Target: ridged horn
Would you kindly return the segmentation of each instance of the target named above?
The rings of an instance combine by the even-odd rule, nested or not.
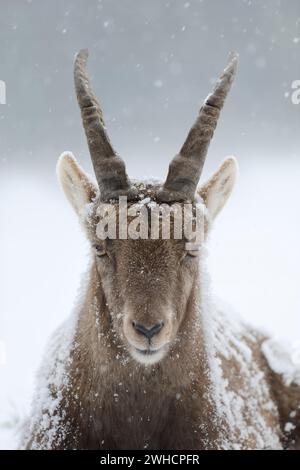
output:
[[[196,121],[190,131],[183,146],[179,152],[170,163],[167,178],[159,194],[159,199],[164,202],[193,200],[205,161],[209,145],[214,133],[219,117],[220,113],[235,77],[237,69],[238,57],[237,53],[231,53],[226,67],[211,93],[206,99],[200,110]]]
[[[76,56],[74,66],[74,75],[75,89],[79,106],[81,110],[82,120],[96,177],[99,187],[101,200],[105,201],[116,198],[120,195],[130,193],[130,183],[128,178],[123,160],[118,156],[113,148],[106,131],[101,108],[99,103],[92,90],[86,69],[87,58],[89,53],[87,49],[82,49]]]

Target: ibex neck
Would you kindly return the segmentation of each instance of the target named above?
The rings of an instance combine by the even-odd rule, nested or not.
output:
[[[209,398],[211,384],[201,318],[201,306],[199,302],[201,284],[195,283],[190,296],[184,318],[176,337],[166,355],[160,362],[146,366],[135,361],[113,330],[110,316],[100,281],[94,268],[92,267],[88,289],[84,306],[80,314],[75,342],[77,351],[72,366],[77,370],[80,362],[80,386],[84,387],[89,383],[89,401],[86,406],[97,422],[98,412],[100,422],[109,422],[117,416],[124,427],[119,429],[119,439],[124,443],[124,449],[131,442],[128,434],[135,432],[136,446],[145,440],[145,434],[160,437],[160,446],[165,435],[160,436],[167,422],[180,427],[183,434],[188,436],[192,428],[196,431],[193,437],[198,436],[197,445],[193,442],[188,441],[187,448],[199,448],[199,420],[199,416],[205,416],[208,422],[215,422],[213,407]],[[128,416],[132,416],[133,422],[140,423],[132,428],[127,423]],[[151,443],[154,448],[159,444]],[[101,412],[105,408],[106,414]],[[165,447],[169,445],[166,440]]]

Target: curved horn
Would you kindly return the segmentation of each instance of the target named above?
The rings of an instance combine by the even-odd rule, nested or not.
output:
[[[160,200],[167,202],[193,200],[197,185],[199,181],[205,161],[209,145],[214,133],[220,113],[237,71],[238,55],[235,53],[230,53],[228,64],[216,85],[213,91],[206,99],[200,110],[199,114],[195,123],[191,129],[184,144],[179,153],[170,163],[167,178],[159,194]]]
[[[76,56],[74,66],[74,75],[75,87],[78,103],[80,107],[84,129],[86,134],[91,157],[95,173],[99,186],[101,200],[107,200],[115,198],[122,194],[127,194],[130,187],[129,180],[126,173],[125,165],[122,159],[118,157],[111,144],[106,131],[101,108],[91,88],[86,69],[86,64],[88,56],[88,49],[82,49]]]

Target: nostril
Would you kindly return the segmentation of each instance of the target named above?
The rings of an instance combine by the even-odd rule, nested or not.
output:
[[[149,331],[148,329],[141,324],[137,323],[134,320],[132,323],[134,329],[139,333],[143,335],[148,337]]]
[[[144,325],[136,323],[134,320],[132,323],[132,325],[137,332],[145,336],[149,339],[150,339],[162,329],[164,325],[164,323],[165,322],[161,321],[157,323],[152,327],[150,328],[146,328]]]
[[[151,336],[155,335],[155,334],[159,333],[159,331],[163,328],[164,324],[162,320],[161,322],[159,322],[151,328]]]

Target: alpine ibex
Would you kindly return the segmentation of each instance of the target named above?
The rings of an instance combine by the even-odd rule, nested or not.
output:
[[[107,135],[100,106],[91,89],[86,70],[87,51],[82,49],[76,57],[74,72],[76,92],[96,177],[97,185],[82,169],[70,152],[64,153],[58,161],[58,175],[66,196],[78,215],[90,242],[92,252],[90,269],[78,307],[69,320],[53,337],[41,369],[31,416],[23,440],[23,447],[29,449],[228,449],[283,448],[296,446],[299,435],[300,402],[299,371],[290,365],[288,373],[276,358],[281,355],[275,343],[239,320],[227,316],[216,306],[210,297],[205,264],[205,243],[196,251],[188,250],[183,239],[140,239],[122,238],[98,240],[99,207],[103,202],[117,208],[119,196],[127,196],[128,207],[142,199],[171,206],[189,202],[195,207],[199,204],[205,205],[204,232],[206,238],[212,222],[232,193],[238,167],[234,158],[228,158],[205,184],[197,187],[210,143],[223,105],[236,73],[238,55],[232,54],[221,77],[201,108],[198,117],[178,155],[171,161],[166,181],[162,184],[151,182],[131,182],[127,176],[124,163],[114,150]]]

